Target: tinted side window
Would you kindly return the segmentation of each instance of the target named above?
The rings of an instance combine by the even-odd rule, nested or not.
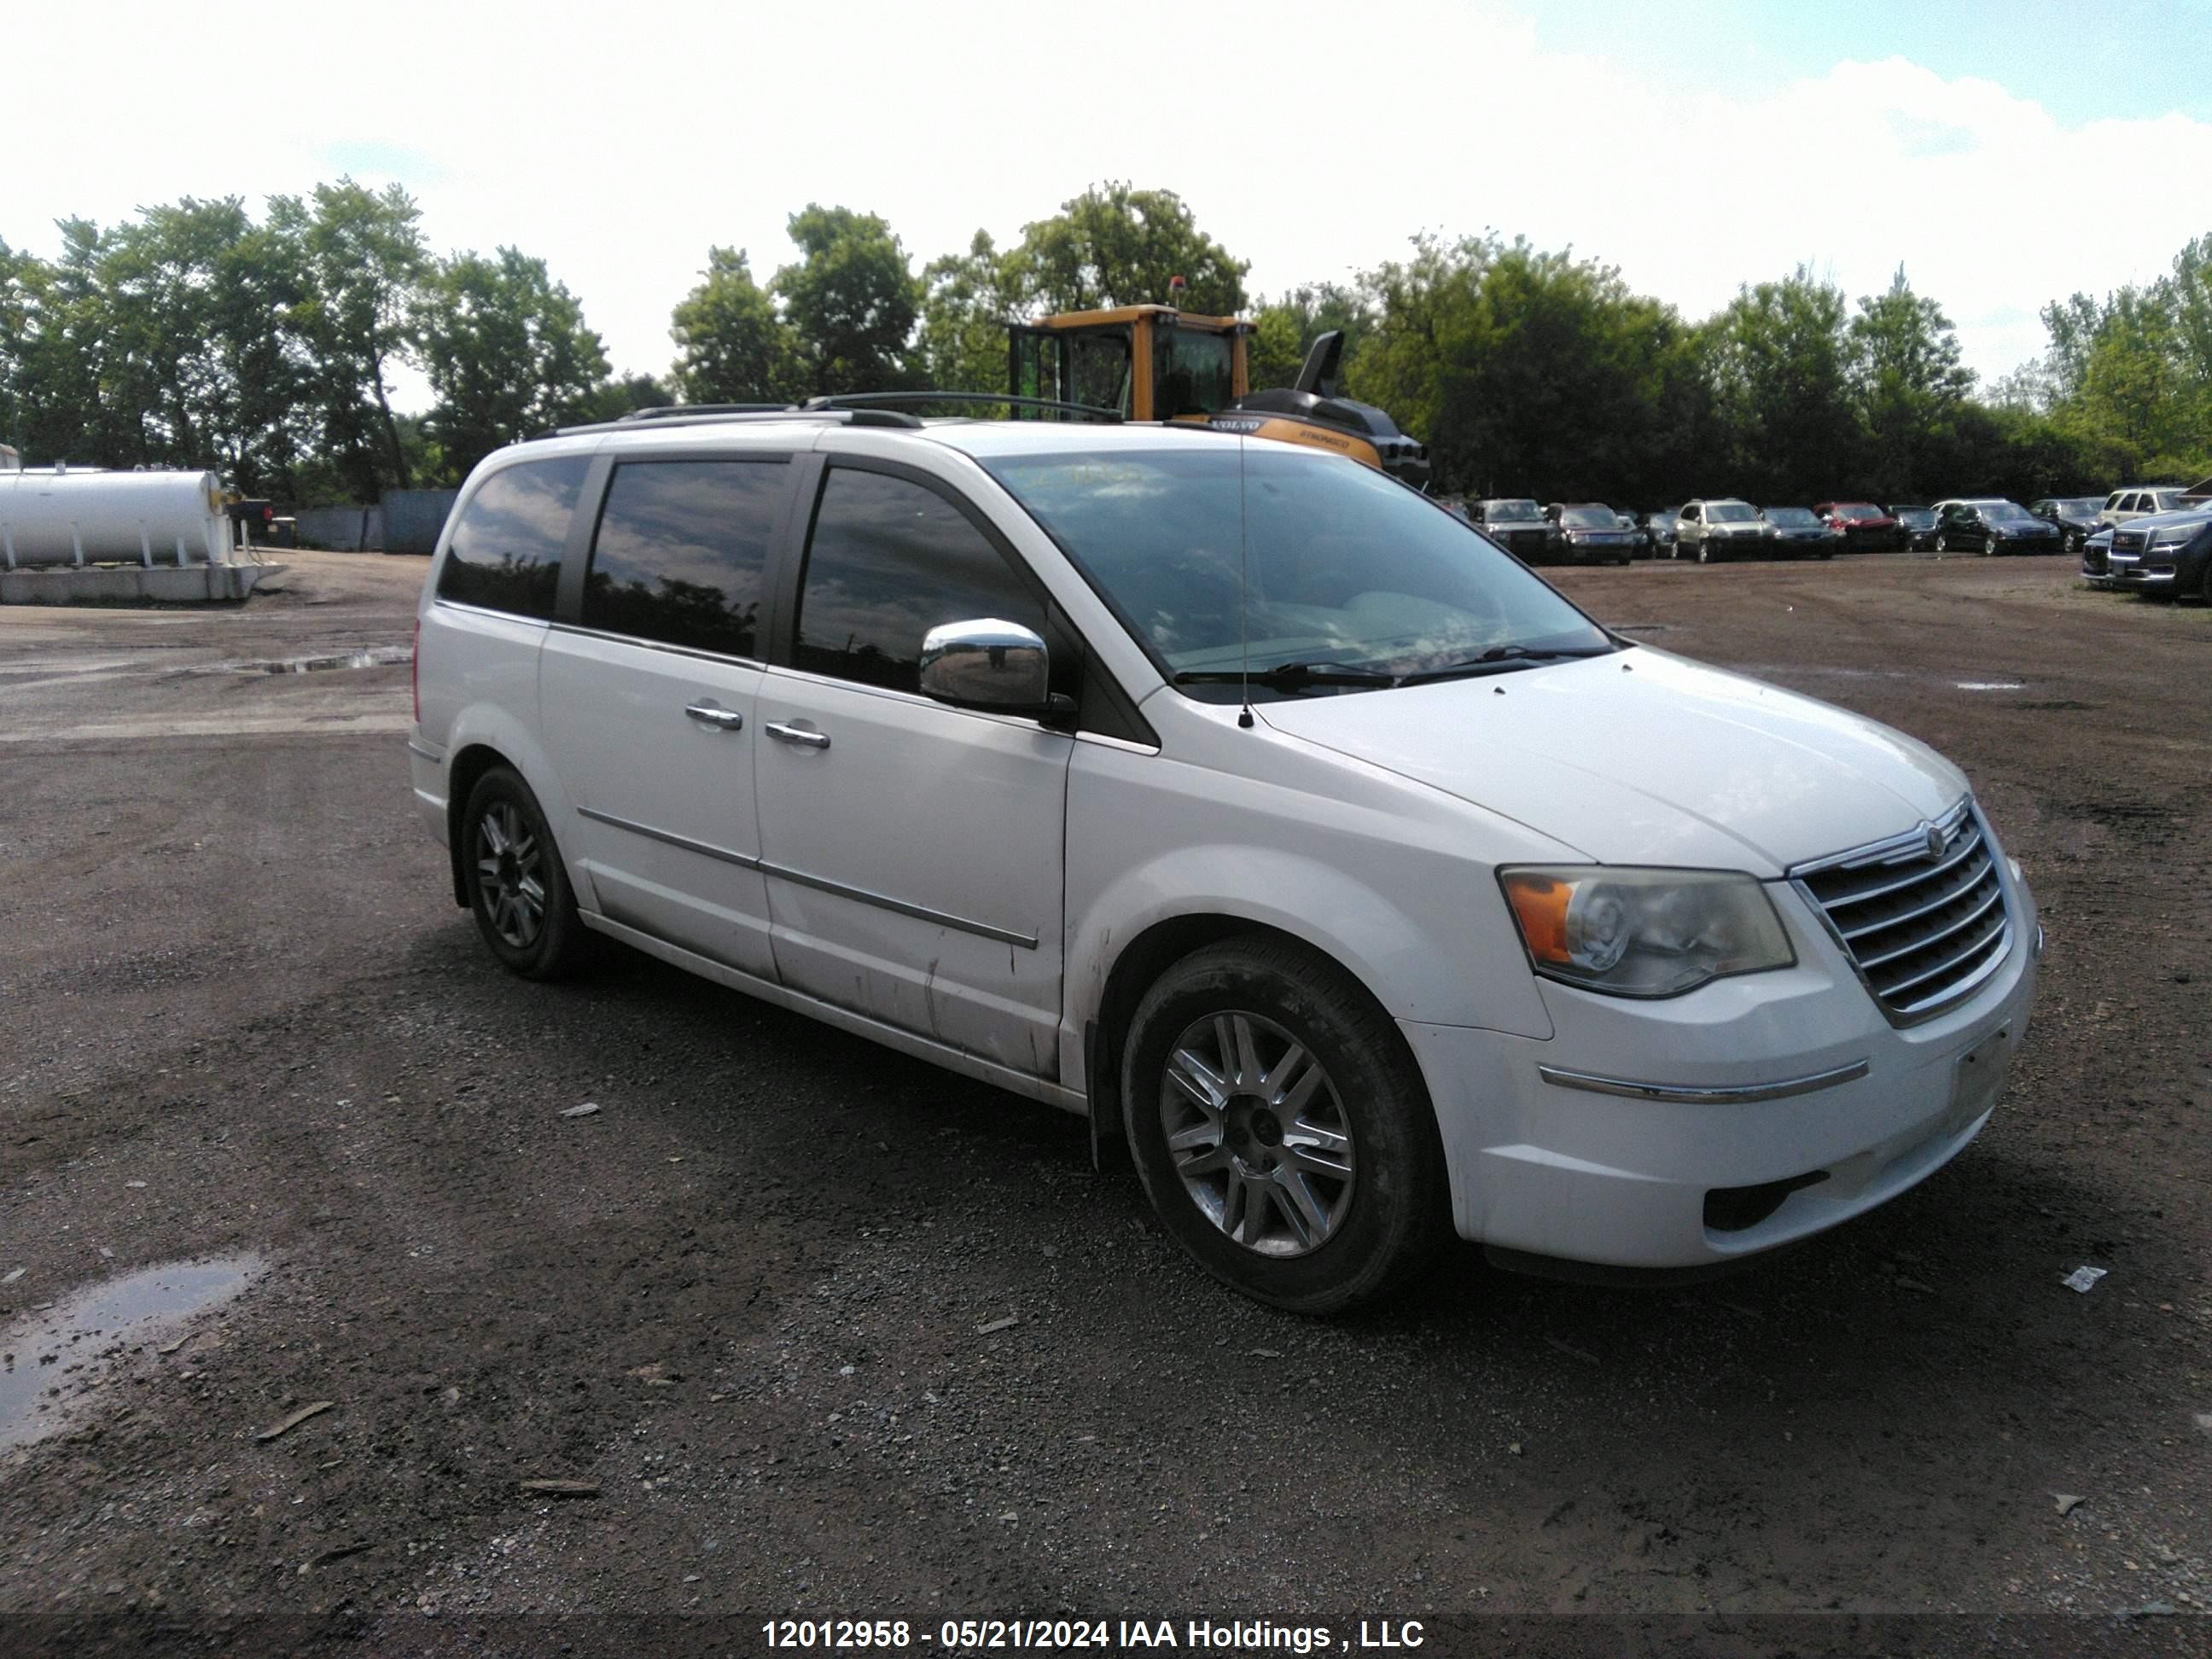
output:
[[[582,605],[583,625],[658,642],[744,657],[757,656],[757,630],[769,548],[787,470],[779,462],[706,460],[634,463],[617,466],[597,529]]]
[[[982,534],[945,499],[916,483],[888,476],[836,467],[830,469],[814,520],[799,601],[793,663],[800,669],[907,691],[917,690],[919,653],[927,630],[945,623],[988,617],[1013,621],[1044,633],[1043,609]]]
[[[482,483],[455,523],[437,589],[439,598],[544,620],[553,616],[562,550],[591,459],[576,456],[517,464],[503,469]]]

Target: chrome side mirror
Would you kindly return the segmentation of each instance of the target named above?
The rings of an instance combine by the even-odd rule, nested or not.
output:
[[[1025,626],[1000,619],[987,618],[957,622],[933,628],[925,635],[919,663],[919,688],[924,695],[954,706],[1003,712],[1043,714],[1052,708],[1048,647],[1040,635]]]

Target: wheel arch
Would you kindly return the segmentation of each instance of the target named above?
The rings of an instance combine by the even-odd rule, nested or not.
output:
[[[1115,956],[1084,1032],[1084,1075],[1095,1163],[1127,1165],[1126,1102],[1122,1096],[1121,1070],[1130,1025],[1146,992],[1175,963],[1207,946],[1248,934],[1273,939],[1316,955],[1340,974],[1383,1013],[1389,1030],[1401,1043],[1404,1041],[1382,999],[1354,968],[1322,944],[1265,921],[1226,911],[1207,910],[1161,918],[1133,935]],[[1421,1073],[1418,1055],[1406,1044],[1406,1053],[1417,1075]]]
[[[469,798],[484,775],[501,764],[520,771],[505,754],[487,742],[469,743],[450,758],[447,769],[447,842],[455,902],[465,909],[470,904],[465,869],[465,840],[462,821]]]

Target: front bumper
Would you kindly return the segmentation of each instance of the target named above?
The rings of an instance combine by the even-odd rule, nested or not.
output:
[[[2164,562],[2152,562],[2154,556],[2150,554],[2124,554],[2115,552],[2109,556],[2106,584],[2114,587],[2149,588],[2172,587],[2177,580],[2177,569],[2170,559]]]
[[[1569,561],[1577,563],[1603,563],[1632,557],[1637,550],[1637,544],[1627,537],[1622,536],[1601,540],[1566,540],[1559,544],[1559,550]]]
[[[1969,1000],[1923,1024],[1899,1029],[1887,1022],[1809,907],[1784,884],[1771,888],[1797,950],[1796,968],[1714,982],[1685,997],[1649,1003],[1602,997],[1541,981],[1556,1035],[1542,1041],[1469,1028],[1401,1023],[1430,1085],[1446,1149],[1457,1231],[1492,1247],[1554,1260],[1637,1269],[1698,1267],[1734,1261],[1818,1232],[1887,1201],[1947,1163],[1978,1133],[1996,1102],[1985,1079],[2001,1074],[2027,1030],[2041,937],[2032,895],[2009,869],[2005,878],[2014,936],[2001,967]]]

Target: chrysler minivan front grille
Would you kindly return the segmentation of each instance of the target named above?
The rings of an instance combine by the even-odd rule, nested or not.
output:
[[[1887,1018],[1899,1025],[1917,1023],[1965,999],[1995,971],[2007,954],[2013,935],[2008,906],[1993,845],[1969,799],[1936,821],[1879,843],[1799,866],[1791,875],[1801,891],[1817,909]]]

